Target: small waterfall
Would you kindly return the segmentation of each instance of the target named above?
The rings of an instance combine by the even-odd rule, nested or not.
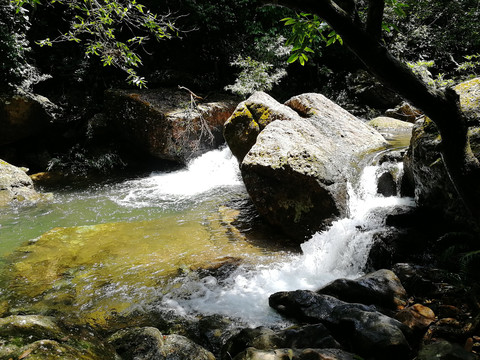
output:
[[[208,152],[197,158],[191,160],[186,169],[167,173],[152,173],[149,177],[136,180],[129,181],[122,184],[123,190],[120,196],[116,193],[114,201],[123,206],[138,207],[158,206],[162,202],[170,203],[175,202],[187,201],[198,195],[224,187],[239,186],[243,186],[238,168],[238,163],[228,148],[225,148]]]
[[[265,258],[265,264],[253,266],[242,266],[236,270],[225,280],[220,281],[211,275],[200,279],[194,275],[177,279],[163,300],[162,307],[173,309],[180,314],[200,313],[205,314],[220,314],[237,318],[246,322],[251,326],[268,325],[280,325],[284,320],[268,307],[268,297],[274,292],[301,289],[317,289],[336,278],[345,277],[351,278],[360,276],[368,257],[374,234],[383,230],[385,217],[394,206],[414,206],[414,201],[410,198],[402,198],[394,196],[386,197],[377,194],[377,179],[383,170],[378,166],[367,166],[363,171],[357,183],[349,185],[350,200],[349,204],[350,216],[336,221],[326,231],[317,233],[301,246],[303,254],[287,254],[284,260],[272,262]],[[400,173],[403,164],[396,164]]]

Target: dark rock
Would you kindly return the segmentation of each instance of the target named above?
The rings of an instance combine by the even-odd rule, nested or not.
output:
[[[359,358],[355,355],[338,349],[288,349],[266,350],[260,350],[253,348],[248,348],[247,350],[234,357],[233,360],[287,360],[285,359],[294,360],[354,360]]]
[[[118,90],[110,90],[105,93],[105,105],[104,114],[112,132],[117,131],[123,139],[131,144],[136,148],[154,157],[184,164],[190,159],[216,147],[223,143],[223,125],[235,108],[237,102],[229,98],[209,99],[209,102],[205,102],[193,104],[189,93],[185,91],[168,89],[158,89],[156,90],[138,90],[134,91]]]
[[[297,113],[287,106],[281,104],[264,92],[256,92],[238,105],[229,119],[225,122],[224,131],[224,137],[229,147],[236,158],[241,162],[250,149],[255,144],[258,134],[270,123],[276,120],[290,120],[299,118]]]
[[[460,198],[456,192],[445,169],[440,150],[441,138],[435,125],[431,120],[426,119],[415,124],[410,147],[405,158],[405,173],[411,182],[413,181],[416,200],[419,206],[440,211],[453,220],[462,224],[469,216]],[[455,89],[460,97],[461,110],[467,113],[470,117],[468,136],[474,156],[480,159],[480,115],[477,107],[480,100],[480,78],[457,85]]]
[[[289,317],[302,321],[312,323],[322,323],[330,329],[335,338],[350,351],[357,353],[363,356],[371,356],[381,360],[387,356],[394,359],[405,359],[410,349],[404,333],[409,334],[409,329],[398,321],[375,311],[375,307],[358,304],[349,304],[328,295],[321,295],[311,291],[297,290],[297,291],[277,293],[270,296],[269,301],[270,305],[279,312]]]
[[[397,194],[397,186],[393,175],[389,172],[385,172],[378,178],[377,189],[377,193],[382,195],[386,197],[392,196],[396,196]]]
[[[253,329],[243,329],[236,335],[229,339],[222,350],[222,359],[230,359],[248,348],[254,348],[258,350],[269,350],[287,348],[299,349],[314,348],[340,348],[340,344],[333,338],[327,328],[321,324],[308,325],[295,327],[280,331],[276,331],[265,327],[260,327]]]
[[[330,295],[347,302],[361,303],[367,305],[374,305],[390,309],[398,309],[407,305],[407,294],[398,277],[391,270],[382,269],[353,280],[347,279],[337,279],[319,290],[318,293]]]
[[[416,359],[420,360],[473,360],[478,359],[475,355],[470,352],[467,352],[464,348],[457,344],[454,344],[444,340],[440,340],[426,345],[421,348]]]
[[[56,106],[43,96],[31,95],[0,96],[0,146],[13,143],[19,140],[34,136],[41,136],[42,132],[46,130],[48,124],[54,117],[54,113],[56,110]]]
[[[382,147],[385,143],[380,134],[320,94],[304,94],[288,100],[286,104],[306,118],[287,121],[273,121],[257,136],[257,141],[245,157],[241,165],[243,179],[249,193],[259,213],[273,225],[280,228],[294,239],[301,241],[330,224],[334,218],[347,214],[347,180],[354,168],[344,164],[354,164],[374,149]]]

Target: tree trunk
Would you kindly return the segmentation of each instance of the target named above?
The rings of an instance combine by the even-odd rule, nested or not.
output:
[[[467,136],[468,128],[465,114],[461,111],[458,96],[453,90],[440,91],[430,88],[420,79],[404,64],[392,56],[376,37],[367,31],[360,25],[351,20],[351,15],[347,14],[333,0],[272,0],[267,3],[276,4],[316,14],[325,20],[336,32],[342,36],[344,43],[363,63],[369,71],[385,85],[409,101],[416,107],[422,110],[438,127],[442,140],[442,156],[448,173],[457,192],[476,223],[480,225],[480,165],[472,153]]]

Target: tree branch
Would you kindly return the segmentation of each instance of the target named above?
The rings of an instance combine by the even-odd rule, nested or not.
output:
[[[385,0],[369,0],[369,4],[367,17],[366,30],[371,36],[377,40],[381,39],[382,28],[383,16],[384,14]]]

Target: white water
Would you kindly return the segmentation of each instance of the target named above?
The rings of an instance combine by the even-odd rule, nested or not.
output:
[[[266,265],[258,265],[254,267],[242,266],[220,283],[212,275],[201,279],[194,275],[179,279],[175,282],[163,300],[162,308],[174,309],[178,314],[185,315],[194,313],[211,314],[220,314],[240,319],[252,326],[281,324],[284,320],[268,306],[268,297],[275,292],[302,289],[317,289],[335,279],[342,277],[352,278],[362,275],[361,271],[365,264],[372,242],[373,235],[383,229],[385,216],[394,206],[413,206],[413,198],[385,197],[376,194],[376,179],[382,170],[376,166],[370,166],[365,168],[357,184],[349,186],[350,204],[349,202],[350,217],[335,221],[327,231],[316,234],[301,246],[303,254],[286,256],[284,260],[273,263],[266,258]],[[402,164],[398,164],[400,172]]]
[[[150,177],[130,181],[126,182],[122,185],[126,191],[121,195],[116,194],[115,201],[119,204],[125,206],[137,207],[156,206],[161,202],[176,202],[192,198],[210,191],[224,187],[243,186],[239,172],[238,162],[227,147],[222,149],[210,151],[197,158],[194,159],[188,164],[186,169],[167,173],[152,173]]]

